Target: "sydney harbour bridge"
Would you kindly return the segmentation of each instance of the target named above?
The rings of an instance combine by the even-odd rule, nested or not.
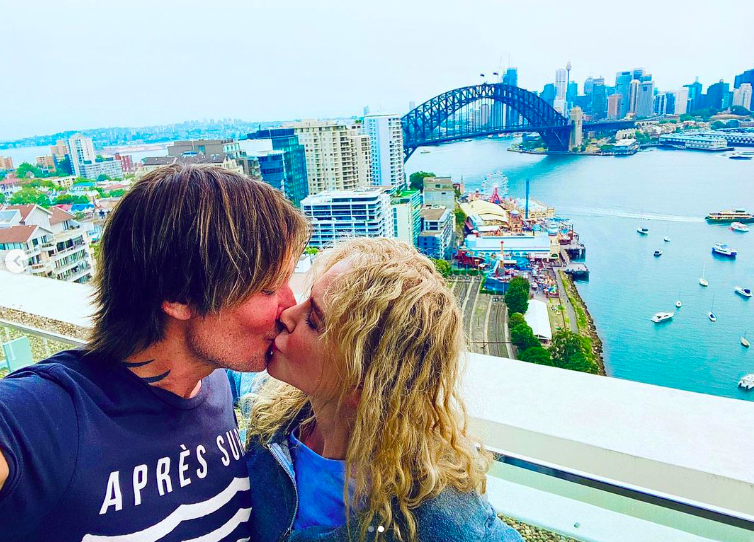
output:
[[[572,130],[595,131],[608,131],[635,126],[634,121],[615,121],[579,123],[580,127],[557,111],[539,96],[520,87],[497,83],[482,83],[448,91],[436,96],[413,109],[402,118],[404,145],[404,160],[408,159],[415,150],[421,146],[504,133],[527,132],[538,132],[550,151],[567,151]]]

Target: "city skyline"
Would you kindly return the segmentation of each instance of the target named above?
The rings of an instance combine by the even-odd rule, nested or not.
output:
[[[519,86],[540,92],[545,84],[555,82],[555,71],[572,61],[570,80],[578,82],[581,93],[586,77],[604,77],[607,85],[614,85],[615,72],[644,67],[663,91],[677,89],[698,79],[706,87],[722,79],[731,84],[735,75],[753,67],[741,38],[754,14],[754,6],[723,2],[713,13],[692,17],[680,2],[653,4],[638,1],[633,8],[651,15],[644,26],[608,17],[599,3],[585,5],[572,15],[565,17],[554,2],[536,8],[475,2],[466,11],[473,15],[462,22],[434,4],[385,2],[368,4],[328,3],[326,8],[303,3],[297,7],[234,5],[232,18],[225,9],[199,15],[196,2],[130,3],[128,9],[102,7],[89,0],[76,2],[74,10],[48,1],[9,6],[0,25],[0,50],[16,51],[5,60],[12,83],[0,87],[0,141],[64,131],[117,126],[144,126],[176,123],[196,118],[240,118],[251,122],[360,115],[366,105],[374,112],[406,113],[410,100],[418,104],[446,90],[480,82],[480,72],[490,81],[508,66],[518,67]],[[502,24],[503,33],[494,22],[529,21],[536,16],[537,24]],[[114,38],[110,18],[116,18],[123,34]],[[77,69],[72,69],[69,51],[79,50]],[[34,21],[34,41],[28,38],[29,28],[21,21]],[[706,31],[719,34],[715,40],[699,41]]]

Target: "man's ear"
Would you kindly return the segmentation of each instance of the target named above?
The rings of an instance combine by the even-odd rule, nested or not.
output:
[[[162,306],[162,310],[169,316],[178,320],[185,321],[190,319],[194,314],[188,304],[172,301],[163,301]]]

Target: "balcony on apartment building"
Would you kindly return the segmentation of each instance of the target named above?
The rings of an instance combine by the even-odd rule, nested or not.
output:
[[[503,358],[473,354],[466,359],[462,387],[469,414],[471,429],[496,456],[488,476],[488,498],[500,514],[521,523],[584,542],[701,542],[708,541],[741,542],[754,540],[754,403],[542,366]],[[0,272],[0,342],[25,335],[33,345],[36,361],[55,351],[83,344],[82,338],[91,321],[91,286]],[[302,277],[295,274],[291,285],[300,296]],[[535,540],[556,540],[539,536]]]

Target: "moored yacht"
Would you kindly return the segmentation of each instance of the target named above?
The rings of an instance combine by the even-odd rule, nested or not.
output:
[[[641,228],[637,228],[637,232],[640,234],[644,235],[648,235],[649,231],[649,229],[645,227],[639,227]]]
[[[743,376],[739,382],[738,386],[743,388],[747,390],[751,390],[754,386],[754,373]]]
[[[673,318],[674,314],[670,312],[658,312],[651,318],[652,322],[657,323],[659,323],[667,321]]]
[[[752,293],[750,288],[745,288],[740,286],[736,286],[735,288],[735,292],[739,295],[746,298],[750,298],[752,297]]]
[[[654,251],[654,255],[655,257],[659,257],[663,254],[662,250],[656,250]]]
[[[737,255],[737,251],[733,248],[724,243],[716,243],[712,248],[712,253],[731,258],[735,258]]]
[[[740,222],[733,222],[730,227],[731,230],[737,232],[748,232],[749,230],[748,226]]]

